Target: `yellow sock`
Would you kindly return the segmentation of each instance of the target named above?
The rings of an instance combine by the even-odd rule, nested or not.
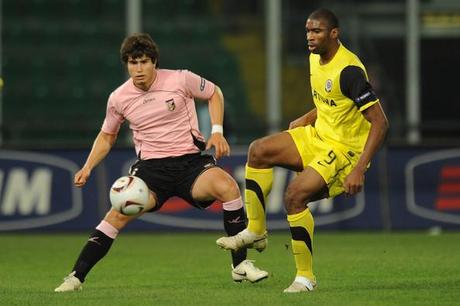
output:
[[[316,281],[314,274],[313,275],[312,262],[313,248],[312,248],[314,229],[314,223],[313,216],[308,208],[300,213],[286,216],[290,225],[290,229],[292,237],[291,244],[297,270],[296,276],[302,276],[314,281]]]
[[[246,165],[246,180],[245,199],[245,203],[248,220],[248,224],[247,228],[252,232],[258,234],[263,234],[266,230],[265,205],[268,194],[271,190],[273,179],[273,169],[258,169],[252,168]]]

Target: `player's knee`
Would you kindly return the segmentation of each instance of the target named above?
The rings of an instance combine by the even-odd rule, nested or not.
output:
[[[237,184],[234,180],[227,177],[226,177],[219,180],[216,180],[214,184],[214,188],[215,197],[216,199],[224,202],[232,200],[241,197],[239,188]]]
[[[308,201],[308,197],[306,196],[304,191],[300,190],[296,185],[289,185],[285,193],[284,200],[285,207],[288,214],[295,214],[300,212],[304,210]]]
[[[257,139],[250,144],[249,149],[248,156],[248,160],[251,165],[257,165],[265,162],[267,149],[266,146],[264,139]]]

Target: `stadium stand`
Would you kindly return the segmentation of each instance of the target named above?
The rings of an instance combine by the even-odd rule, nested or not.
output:
[[[124,80],[125,74],[118,57],[119,46],[125,35],[125,1],[107,0],[94,1],[86,0],[71,0],[67,1],[53,0],[19,0],[3,2],[3,76],[5,83],[3,94],[4,114],[3,134],[5,147],[60,147],[65,146],[74,147],[87,146],[98,132],[105,110],[105,104],[109,93]],[[210,13],[206,1],[168,1],[144,0],[143,5],[143,31],[150,33],[160,46],[161,67],[176,69],[189,69],[208,78],[221,86],[227,101],[226,125],[231,129],[229,135],[232,142],[245,142],[254,137],[248,131],[255,121],[247,105],[246,90],[239,76],[240,72],[234,56],[225,47],[220,36],[219,27]]]

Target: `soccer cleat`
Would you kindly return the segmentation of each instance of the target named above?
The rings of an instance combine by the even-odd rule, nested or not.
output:
[[[292,293],[307,292],[312,291],[314,290],[316,286],[316,282],[308,280],[308,279],[302,277],[302,280],[300,281],[296,278],[290,286],[283,291],[285,293]]]
[[[255,234],[250,232],[246,229],[233,236],[219,238],[215,243],[223,249],[236,251],[244,247],[253,248],[260,252],[262,252],[266,247],[268,242],[267,239],[267,233],[260,235]]]
[[[64,278],[64,282],[58,287],[53,291],[58,292],[66,292],[73,291],[82,290],[82,284],[80,280],[76,277],[74,276],[76,272],[74,271]]]
[[[242,282],[243,280],[247,280],[253,283],[260,281],[268,277],[268,272],[258,268],[254,265],[254,261],[250,260],[245,260],[239,264],[235,268],[232,264],[232,277],[235,282]]]

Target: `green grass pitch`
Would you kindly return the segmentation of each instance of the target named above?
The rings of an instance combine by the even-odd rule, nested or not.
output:
[[[270,278],[257,284],[245,283],[235,283],[231,280],[229,253],[215,246],[215,240],[222,234],[217,232],[180,234],[152,233],[123,233],[115,242],[108,256],[101,261],[88,276],[82,291],[69,293],[54,293],[53,289],[59,284],[72,266],[88,234],[0,234],[0,305],[254,305],[460,305],[460,232],[446,232],[432,237],[426,232],[410,232],[389,234],[356,232],[350,233],[318,231],[314,244],[314,265],[318,283],[318,290],[305,294],[283,294],[282,290],[290,284],[295,274],[294,263],[290,248],[290,236],[288,232],[270,233],[268,247],[262,254],[250,249],[249,257],[256,260],[258,266],[270,271]]]

